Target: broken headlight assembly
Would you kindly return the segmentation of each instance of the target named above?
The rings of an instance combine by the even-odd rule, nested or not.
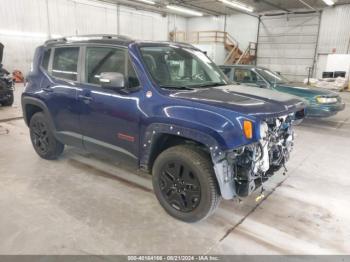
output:
[[[293,121],[296,120],[294,114],[282,117],[267,119],[261,122],[259,128],[260,138],[258,142],[247,145],[234,150],[228,154],[229,161],[233,169],[235,191],[238,196],[243,197],[250,195],[253,191],[259,187],[270,177],[276,172],[282,168],[285,168],[285,164],[289,159],[290,152],[292,151],[294,139],[293,125]]]

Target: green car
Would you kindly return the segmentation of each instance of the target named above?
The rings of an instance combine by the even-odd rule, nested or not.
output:
[[[263,88],[267,88],[281,92],[286,93],[300,97],[307,101],[308,105],[306,109],[306,116],[311,117],[327,117],[335,115],[340,111],[344,110],[345,106],[340,97],[337,93],[331,91],[318,88],[311,88],[295,85],[282,76],[266,68],[252,65],[225,65],[220,67],[221,69],[231,81],[232,81],[246,85]]]

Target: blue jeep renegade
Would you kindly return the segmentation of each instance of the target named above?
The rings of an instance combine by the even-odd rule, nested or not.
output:
[[[25,91],[22,96],[23,117],[30,129],[30,137],[35,150],[43,159],[56,159],[64,151],[64,145],[72,145],[94,152],[112,155],[123,153],[136,160],[140,167],[152,173],[154,191],[161,205],[171,215],[188,223],[206,218],[215,210],[221,198],[228,199],[248,196],[286,163],[293,146],[293,125],[304,117],[304,102],[292,96],[267,90],[232,85],[215,64],[201,51],[188,44],[156,42],[139,42],[120,36],[79,36],[48,41],[36,50],[32,70],[28,77]]]

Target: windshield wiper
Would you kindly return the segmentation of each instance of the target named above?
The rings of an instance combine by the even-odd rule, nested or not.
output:
[[[228,85],[225,83],[207,83],[205,84],[204,84],[192,86],[190,87],[199,88],[212,87],[221,86]]]
[[[161,88],[169,89],[184,90],[192,90],[194,89],[187,86],[183,85],[183,86],[164,85],[160,85]]]

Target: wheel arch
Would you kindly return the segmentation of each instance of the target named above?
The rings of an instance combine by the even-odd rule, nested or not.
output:
[[[219,141],[207,133],[194,129],[168,124],[152,124],[147,129],[140,152],[140,167],[148,171],[152,170],[155,159],[166,149],[176,145],[191,143],[200,147],[207,153],[212,162],[213,167],[220,190],[221,196],[226,199],[231,199],[236,195],[233,177],[233,171],[227,160],[225,151],[222,147],[221,141]]]
[[[151,124],[147,129],[144,136],[143,141],[141,145],[140,156],[140,166],[147,170],[151,170],[153,165],[154,161],[159,154],[169,147],[185,143],[191,143],[196,145],[202,148],[210,155],[213,161],[216,161],[222,154],[220,144],[217,140],[208,134],[195,129],[175,125],[167,124]]]
[[[43,112],[47,118],[47,119],[52,130],[56,130],[55,129],[49,110],[44,102],[36,98],[30,97],[22,97],[22,104],[23,118],[28,127],[31,119],[34,114],[38,112]]]

